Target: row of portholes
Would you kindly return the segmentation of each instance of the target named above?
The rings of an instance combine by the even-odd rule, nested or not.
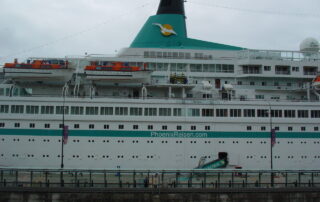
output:
[[[20,142],[20,139],[18,138],[14,138],[13,141],[16,142]],[[104,140],[101,142],[105,143],[109,143],[111,141],[109,140]],[[50,139],[44,139],[41,141],[46,142],[50,142]],[[262,141],[259,143],[263,144],[267,144],[269,142],[265,141]],[[33,139],[28,139],[29,142],[34,142],[37,140]],[[308,144],[308,142],[306,141],[302,141],[299,143],[304,144]],[[204,141],[205,144],[211,144],[211,141]],[[218,141],[219,144],[225,144],[225,141]],[[119,140],[116,142],[120,143],[124,143],[124,140]],[[316,144],[320,144],[320,141],[315,141],[312,143]],[[74,143],[78,143],[81,141],[79,140],[73,140]],[[89,143],[93,143],[96,141],[94,140],[88,140]],[[137,140],[133,140],[132,143],[139,143],[139,141]],[[246,141],[247,144],[253,144],[253,142],[251,141]],[[294,144],[294,142],[292,141],[288,141],[287,144]],[[239,141],[233,141],[233,144],[239,144]],[[181,141],[176,141],[177,145],[178,144],[184,143]],[[190,141],[191,144],[193,144],[197,143],[197,141]],[[148,139],[147,143],[154,143],[154,141],[149,141]],[[168,141],[161,141],[161,143],[168,143]],[[5,142],[5,138],[2,138],[1,141]],[[59,142],[61,142],[60,138],[58,141]],[[278,144],[280,144],[279,140],[277,143]]]

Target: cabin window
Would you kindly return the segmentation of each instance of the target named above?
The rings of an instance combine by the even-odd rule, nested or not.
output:
[[[191,126],[191,130],[196,130],[196,126]]]
[[[86,115],[98,115],[98,112],[99,108],[97,107],[86,107]]]
[[[216,116],[219,117],[227,117],[228,115],[228,110],[226,109],[216,109]]]
[[[84,107],[74,106],[72,106],[71,109],[71,114],[74,115],[83,115],[84,111]]]
[[[295,118],[295,110],[284,110],[284,117],[289,118]]]
[[[148,130],[153,130],[153,125],[148,125]]]
[[[312,110],[311,113],[311,118],[320,118],[320,110]]]
[[[182,116],[182,109],[180,108],[174,108],[173,111],[173,116]]]
[[[159,108],[159,116],[171,116],[171,108]]]
[[[277,118],[282,117],[282,110],[271,110],[271,115],[272,117],[276,117]]]
[[[262,126],[261,129],[261,131],[266,131],[266,127],[264,126]]]
[[[255,117],[255,109],[244,109],[244,117]]]
[[[252,126],[247,126],[247,131],[251,131],[252,130]]]
[[[147,116],[157,116],[157,108],[145,108],[144,111],[144,115]]]
[[[56,106],[56,114],[63,114],[63,107],[64,109],[64,114],[69,114],[69,106]]]
[[[265,98],[264,95],[255,95],[255,98],[258,99],[264,99]]]
[[[124,125],[120,125],[119,124],[118,129],[124,129]]]
[[[289,126],[288,129],[288,131],[292,131],[293,129],[293,127]]]
[[[115,110],[115,115],[119,115],[123,116],[128,115],[128,108],[126,107],[116,107]]]
[[[5,123],[0,123],[0,128],[4,128],[5,127]]]
[[[11,113],[24,113],[24,106],[22,105],[12,105],[11,108]]]
[[[113,115],[113,107],[101,107],[101,111],[100,114],[103,115]]]
[[[271,71],[271,66],[264,66],[264,71]]]
[[[94,129],[94,124],[89,124],[89,129]]]
[[[29,114],[38,114],[39,112],[39,106],[28,106],[30,105],[26,106],[26,113]]]
[[[307,110],[298,110],[298,118],[308,118],[309,116],[309,111]]]
[[[319,127],[314,127],[314,131],[319,131]]]
[[[8,113],[9,111],[9,105],[0,105],[0,113]]]
[[[177,130],[182,130],[182,126],[178,125],[177,128]]]
[[[167,130],[167,126],[165,125],[163,125],[162,128],[162,130]]]
[[[306,127],[302,126],[304,127],[301,127],[301,131],[306,131]]]
[[[74,124],[74,128],[77,129],[81,128],[80,127],[80,125],[78,124]]]
[[[15,128],[19,128],[20,127],[20,123],[15,123],[14,126]]]
[[[241,109],[230,109],[230,117],[241,117]]]
[[[53,114],[54,112],[54,107],[52,106],[41,106],[41,114]]]
[[[144,109],[140,108],[130,108],[130,115],[133,116],[142,116],[142,110]]]
[[[109,125],[104,125],[104,129],[109,129]]]
[[[133,129],[136,130],[140,129],[139,128],[139,126],[137,125],[133,125]]]
[[[35,128],[35,123],[30,123],[29,126],[31,128]]]
[[[44,124],[45,128],[50,128],[50,124],[45,124],[45,126]]]
[[[213,117],[214,115],[214,109],[202,109],[202,116],[205,117]]]
[[[211,127],[209,126],[205,126],[205,130],[207,131],[211,130]]]
[[[200,109],[188,109],[188,116],[197,117],[201,116],[200,115]]]
[[[269,117],[269,112],[268,114],[269,110],[263,109],[258,109],[257,112],[258,117]]]

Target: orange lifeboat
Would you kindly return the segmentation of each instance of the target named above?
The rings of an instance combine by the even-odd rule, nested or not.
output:
[[[313,80],[312,85],[312,86],[316,87],[320,87],[320,75],[319,75]]]
[[[63,69],[67,68],[68,64],[68,61],[58,60],[32,60],[34,61],[28,60],[27,63],[18,63],[17,59],[16,61],[15,59],[14,63],[5,63],[4,68],[8,68],[27,69]]]
[[[129,65],[122,62],[113,62],[112,65],[98,65],[98,63],[96,62],[91,62],[91,65],[87,66],[86,66],[85,70],[90,71],[115,71],[130,72],[141,71],[143,70],[139,67],[137,66],[129,66]]]

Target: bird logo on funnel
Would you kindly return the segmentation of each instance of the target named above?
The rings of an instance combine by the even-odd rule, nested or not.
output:
[[[177,34],[174,30],[172,26],[169,24],[164,24],[162,25],[158,23],[153,23],[153,25],[158,26],[159,26],[161,31],[162,35],[167,36],[167,37],[173,35],[177,35]]]

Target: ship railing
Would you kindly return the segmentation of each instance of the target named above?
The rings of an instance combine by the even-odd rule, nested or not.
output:
[[[79,99],[113,99],[130,101],[139,100],[162,101],[166,100],[175,103],[181,103],[204,104],[214,104],[217,102],[235,102],[239,101],[244,102],[244,101],[251,102],[258,102],[262,103],[277,102],[307,103],[312,103],[319,102],[319,100],[308,100],[305,98],[301,99],[293,98],[281,99],[283,98],[277,99],[260,99],[256,98],[238,97],[232,97],[231,99],[223,98],[215,96],[208,98],[192,98],[184,97],[186,98],[178,97],[162,97],[150,96],[144,97],[122,96],[111,96],[107,95],[91,96],[83,96],[81,95],[77,96],[69,95],[65,97],[68,99]],[[14,97],[31,98],[62,98],[62,95],[42,94],[33,94],[31,95],[20,95]],[[291,90],[289,91],[296,90],[306,90],[303,88],[297,88],[289,89],[281,88],[279,85],[276,89],[275,87],[274,90]],[[9,96],[4,96],[7,97]]]
[[[320,53],[316,52],[303,52],[297,51],[267,50],[242,50],[244,51],[239,51],[238,55],[238,59],[244,59],[265,60],[279,60],[298,61],[319,61],[320,59]]]
[[[111,170],[97,170],[63,169],[52,170],[48,169],[28,169],[0,168],[0,190],[6,188],[86,188],[90,189],[105,188],[129,188],[133,189],[138,188],[152,189],[171,188],[200,189],[204,188],[221,189],[246,189],[250,188],[259,189],[271,188],[272,189],[295,188],[320,188],[320,170],[249,170],[235,169],[231,170],[227,169],[223,170],[203,170],[199,169],[187,170],[126,170],[119,169]]]

